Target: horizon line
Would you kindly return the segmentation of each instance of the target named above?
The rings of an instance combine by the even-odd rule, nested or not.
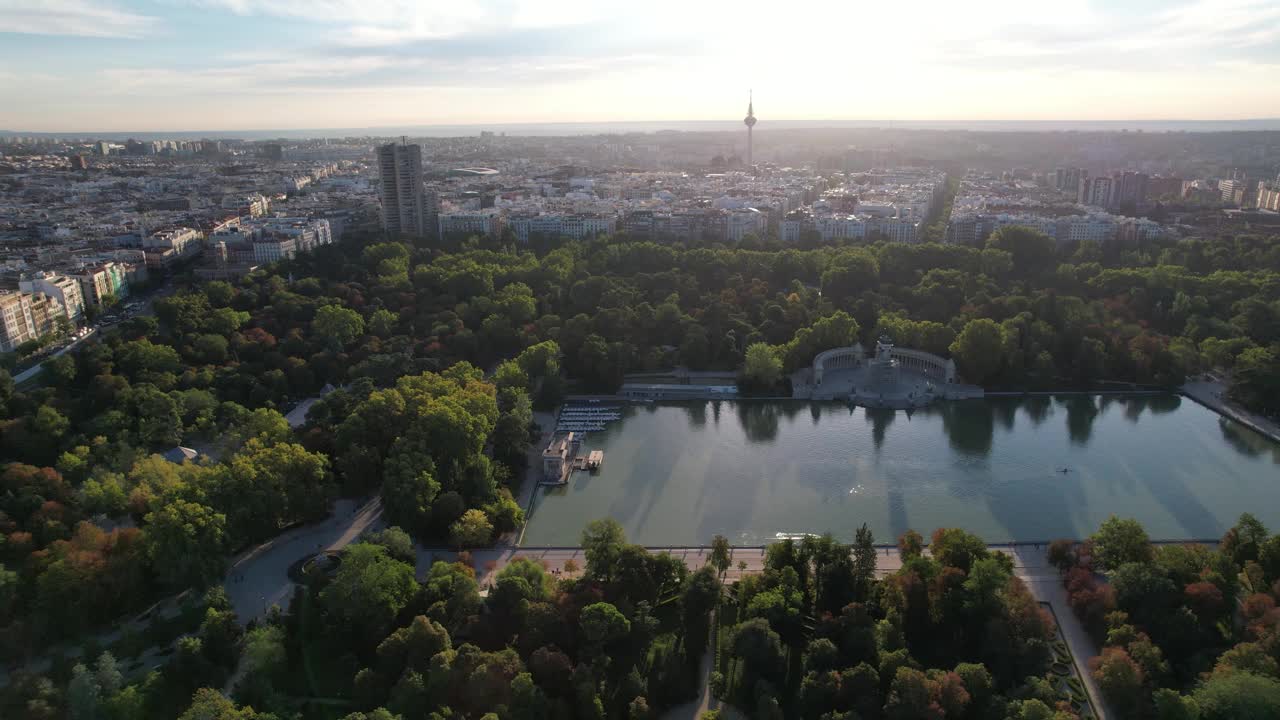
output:
[[[508,128],[643,125],[687,125],[698,124],[734,126],[742,122],[734,119],[666,119],[662,120],[571,120],[483,122],[479,121],[318,127],[222,129],[39,130],[29,129],[18,130],[0,129],[0,135],[64,135],[92,137],[97,134],[123,135],[198,134],[253,134],[271,138],[271,133],[293,133],[356,131],[366,131],[369,136],[379,136],[371,131],[443,128]],[[779,126],[779,129],[798,129],[795,125],[805,125],[808,129],[913,129],[892,126],[932,126],[1049,125],[1119,126],[1164,125],[1241,125],[1276,124],[1275,130],[1280,130],[1280,117],[1258,117],[1227,119],[1192,119],[1180,118],[1104,120],[1100,119],[963,119],[944,120],[880,119],[767,119],[761,124]],[[1255,131],[1267,131],[1266,127]]]

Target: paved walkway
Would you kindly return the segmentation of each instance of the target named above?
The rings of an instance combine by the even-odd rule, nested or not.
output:
[[[1197,380],[1185,383],[1181,389],[1183,393],[1204,405],[1266,436],[1275,441],[1280,442],[1280,425],[1265,417],[1248,411],[1226,398],[1228,386],[1221,382]]]
[[[1051,577],[1038,576],[1025,581],[1035,596],[1041,601],[1052,605],[1060,629],[1071,652],[1076,669],[1083,683],[1099,719],[1117,718],[1106,703],[1104,695],[1089,671],[1088,660],[1098,655],[1098,649],[1094,642],[1070,607],[1066,591],[1060,577]]]
[[[697,699],[671,708],[661,715],[661,720],[698,720],[707,711],[718,710],[724,720],[746,720],[744,716],[733,706],[723,703],[712,694],[710,687],[710,676],[715,668],[714,638],[712,638],[700,661],[699,672],[700,694]],[[710,634],[718,631],[715,615],[711,615]]]

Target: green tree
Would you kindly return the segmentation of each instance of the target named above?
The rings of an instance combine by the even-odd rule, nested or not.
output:
[[[405,531],[398,527],[392,526],[382,531],[371,533],[365,537],[363,541],[386,548],[392,558],[408,563],[413,563],[416,559],[416,552],[412,538]]]
[[[874,537],[865,522],[856,530],[853,551],[853,576],[855,599],[861,603],[866,600],[874,583],[877,564],[877,553],[874,543]]]
[[[288,667],[288,657],[285,633],[282,627],[275,625],[262,625],[246,633],[242,660],[244,672],[249,675],[262,677],[270,681],[280,676]]]
[[[383,637],[386,629],[418,590],[413,567],[390,557],[385,548],[365,543],[357,543],[347,547],[332,581],[321,593],[321,599],[327,611],[350,625],[353,637]]]
[[[190,707],[180,716],[178,720],[253,720],[261,717],[250,708],[240,708],[232,701],[215,689],[204,687],[195,692]]]
[[[747,347],[742,373],[743,380],[749,385],[759,388],[771,388],[777,385],[782,376],[782,362],[774,348],[766,343],[753,343]]]
[[[614,566],[626,543],[624,530],[618,522],[611,518],[589,522],[583,531],[581,542],[587,562],[587,573],[592,577],[606,580],[613,576]]]
[[[732,549],[727,538],[722,535],[718,534],[712,538],[711,554],[709,560],[709,564],[716,569],[718,573],[722,576],[729,567],[731,562]]]
[[[1266,678],[1246,672],[1214,673],[1196,689],[1192,696],[1199,708],[1201,720],[1259,720],[1280,717],[1280,682],[1271,678]]]
[[[1158,688],[1152,694],[1156,720],[1198,720],[1201,716],[1199,706],[1192,697],[1182,696],[1177,691],[1166,688]]]
[[[220,577],[224,567],[225,536],[226,516],[205,505],[176,498],[146,515],[145,538],[146,552],[158,577],[167,584],[174,587],[192,585],[202,587]]]
[[[97,658],[94,669],[94,675],[98,686],[104,695],[109,697],[119,691],[123,685],[123,675],[113,654],[105,651]]]
[[[388,338],[393,335],[399,322],[399,316],[395,313],[384,308],[379,308],[370,316],[368,325],[371,332],[381,338]]]
[[[579,622],[586,644],[596,653],[603,652],[607,647],[623,638],[630,632],[631,624],[618,610],[613,604],[601,602],[586,606],[582,611]]]
[[[345,348],[364,333],[364,320],[356,311],[334,304],[323,306],[317,310],[312,325],[313,332],[328,344],[331,349],[336,351]]]
[[[986,245],[988,249],[1004,251],[1011,254],[1014,270],[1021,278],[1032,278],[1053,270],[1056,266],[1056,243],[1051,237],[1038,230],[1021,226],[1005,226],[998,229],[989,236]]]
[[[966,380],[978,384],[985,384],[996,378],[1002,369],[1005,338],[1000,325],[987,318],[980,318],[968,321],[949,349]]]
[[[100,688],[94,675],[82,664],[76,664],[72,670],[72,677],[67,687],[67,698],[68,712],[72,720],[93,720],[99,716],[102,700]]]
[[[922,671],[908,667],[898,667],[893,678],[885,705],[885,716],[890,719],[911,720],[928,717],[931,700],[930,682]]]
[[[494,527],[483,511],[475,508],[465,511],[462,517],[450,526],[450,540],[456,547],[474,547],[486,545],[491,541]]]
[[[1102,569],[1115,569],[1126,563],[1150,563],[1153,558],[1152,546],[1145,530],[1136,519],[1122,519],[1112,515],[1101,524],[1098,531],[1091,536],[1094,546],[1094,558]]]

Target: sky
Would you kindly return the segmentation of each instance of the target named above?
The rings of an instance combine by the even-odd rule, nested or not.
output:
[[[748,90],[753,89],[762,131],[770,120],[1220,120],[1280,117],[1280,0],[983,0],[815,1],[755,0],[232,0],[0,0],[0,129],[53,132],[294,128],[356,128],[404,125],[738,119],[744,114]]]

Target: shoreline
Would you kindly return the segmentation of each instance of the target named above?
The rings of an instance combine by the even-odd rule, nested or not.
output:
[[[1280,429],[1271,422],[1265,418],[1256,418],[1253,414],[1212,396],[1202,397],[1202,393],[1208,390],[1207,383],[1186,383],[1179,389],[1178,394],[1221,416],[1238,423],[1256,432],[1274,442],[1280,443]]]
[[[1088,538],[1054,538],[1047,540],[1038,540],[991,542],[985,543],[985,547],[991,550],[1012,549],[1032,549],[1047,548],[1049,544],[1057,540],[1066,539],[1078,544]],[[473,552],[500,549],[513,549],[517,551],[542,552],[573,552],[582,551],[583,547],[579,545],[535,545],[495,546],[488,548],[475,548]],[[710,552],[712,545],[689,545],[641,545],[647,550],[653,552]],[[1150,539],[1149,544],[1161,546],[1190,544],[1215,546],[1220,542],[1220,538],[1190,538],[1186,539]],[[729,544],[730,549],[764,551],[772,545],[784,541],[780,539],[772,543],[743,545]],[[427,547],[422,545],[422,550],[429,552],[456,552],[452,546]],[[877,550],[897,550],[898,543],[872,543]],[[928,549],[932,543],[924,542],[921,547]],[[838,543],[851,547],[853,543]],[[929,536],[921,535],[926,541]],[[796,542],[801,540],[790,538]]]

